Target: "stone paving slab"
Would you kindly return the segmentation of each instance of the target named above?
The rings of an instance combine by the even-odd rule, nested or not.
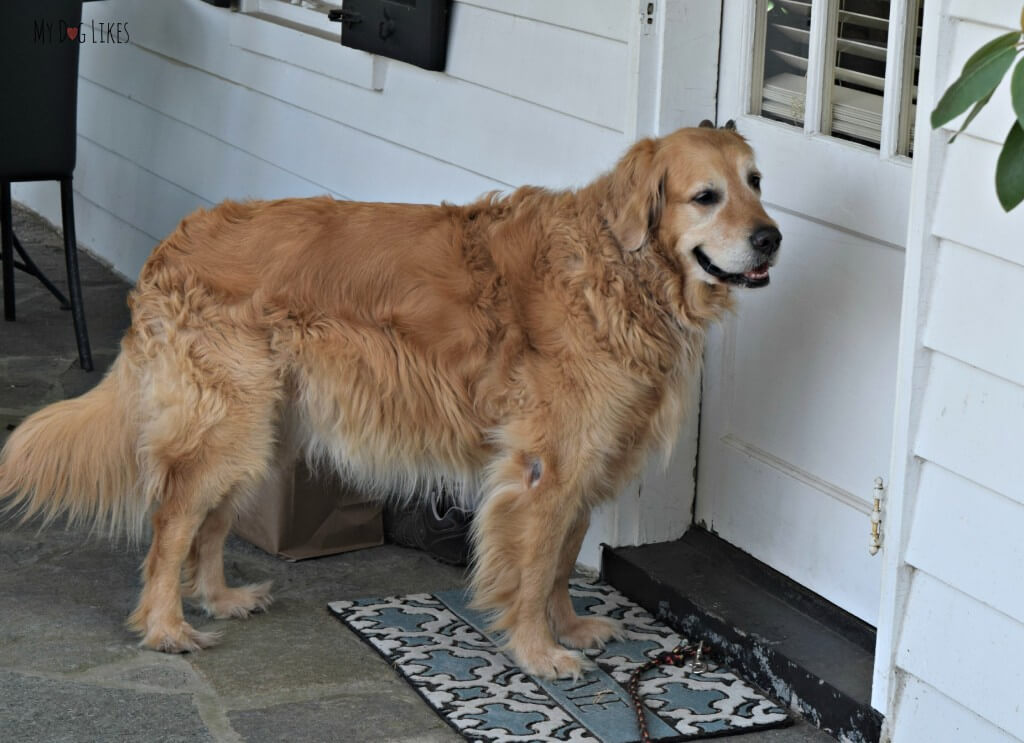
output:
[[[335,741],[390,741],[445,742],[460,739],[430,710],[424,715],[425,704],[418,698],[410,699],[402,693],[382,696],[378,691],[367,691],[306,702],[279,705],[229,714],[232,726],[247,740],[259,740],[268,743],[293,743],[297,740]]]
[[[82,741],[146,741],[150,743],[189,743],[215,740],[189,700],[181,695],[143,692],[135,689],[111,688],[73,681],[35,676],[0,670],[0,741],[45,741],[49,743],[78,743]]]

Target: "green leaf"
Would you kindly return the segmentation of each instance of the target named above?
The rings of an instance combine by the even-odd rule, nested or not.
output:
[[[1005,211],[1009,212],[1024,200],[1024,129],[1019,122],[1014,122],[1007,137],[997,162],[996,175],[996,189],[999,200]]]
[[[1010,32],[995,39],[982,47],[965,64],[962,74],[946,91],[931,114],[931,124],[933,129],[942,126],[965,111],[972,104],[991,94],[996,88],[1011,65],[1017,53],[1015,45],[1021,34],[1017,32]]]
[[[973,120],[981,110],[990,100],[994,92],[994,91],[988,94],[978,101],[964,120],[961,126],[951,137],[948,143],[952,144],[956,139],[967,127]]]
[[[1013,107],[1019,123],[1024,127],[1024,62],[1019,62],[1016,66],[1011,76],[1010,88]]]
[[[978,49],[965,63],[962,74],[971,70],[983,62],[989,57],[1005,49],[1016,45],[1021,36],[1021,32],[1011,31],[997,37],[988,42]]]

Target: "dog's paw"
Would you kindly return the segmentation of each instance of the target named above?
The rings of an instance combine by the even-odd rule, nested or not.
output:
[[[558,628],[558,640],[569,647],[578,649],[603,648],[610,640],[622,638],[623,629],[618,621],[605,617],[591,616],[583,617],[577,616]]]
[[[273,601],[270,595],[271,581],[234,588],[228,588],[216,595],[206,597],[202,602],[202,606],[207,614],[217,619],[238,618],[246,618],[252,613],[265,611]]]
[[[165,626],[155,626],[149,629],[140,643],[141,646],[162,652],[175,653],[195,652],[213,645],[220,639],[221,634],[217,632],[200,632],[186,622],[183,621],[175,625]]]
[[[579,679],[585,671],[594,668],[594,664],[581,653],[556,645],[540,650],[533,650],[526,653],[513,651],[515,656],[522,670],[531,675],[542,679],[553,680],[563,678]]]

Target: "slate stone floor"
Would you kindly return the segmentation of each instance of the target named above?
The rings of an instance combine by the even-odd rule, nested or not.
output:
[[[274,579],[276,601],[267,613],[247,620],[212,621],[190,607],[186,617],[199,628],[224,631],[220,645],[195,654],[167,655],[139,649],[123,623],[135,603],[144,548],[112,542],[57,525],[42,531],[0,518],[0,741],[169,743],[173,741],[253,742],[398,741],[429,743],[460,740],[379,656],[328,614],[325,603],[336,599],[441,590],[462,584],[463,571],[437,563],[422,553],[393,545],[298,563],[283,562],[233,537],[228,542],[226,571],[231,584]],[[70,315],[32,278],[16,272],[17,322],[0,322],[0,443],[13,425],[44,404],[84,392],[96,383],[117,353],[119,337],[129,320],[125,300],[129,285],[96,260],[80,253],[85,304],[97,373],[79,370]],[[59,232],[37,215],[15,205],[15,231],[35,260],[63,288],[63,261]],[[832,740],[803,723],[791,728],[735,737],[752,743]]]

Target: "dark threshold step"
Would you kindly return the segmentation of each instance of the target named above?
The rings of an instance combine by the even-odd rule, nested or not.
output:
[[[875,637],[873,628],[719,538],[699,528],[693,528],[678,541],[627,548],[604,548],[601,571],[605,580],[690,639],[701,638],[713,646],[714,656],[834,737],[859,743],[877,743],[881,732],[882,716],[869,705]]]

